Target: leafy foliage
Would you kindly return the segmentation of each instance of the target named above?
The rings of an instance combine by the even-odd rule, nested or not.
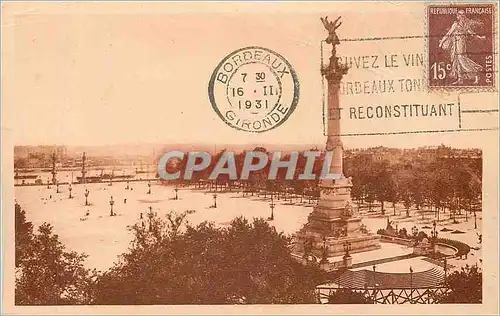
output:
[[[342,289],[337,290],[330,294],[328,298],[328,304],[374,304],[371,298],[366,296],[364,293],[358,292],[348,289]]]
[[[130,249],[113,268],[103,275],[98,282],[96,302],[100,304],[188,304],[281,303],[313,303],[315,299],[314,292],[315,286],[324,280],[326,274],[316,268],[304,266],[292,259],[288,247],[289,238],[280,233],[261,219],[256,219],[251,223],[242,218],[235,218],[227,228],[217,228],[212,224],[205,222],[196,226],[186,225],[185,231],[180,232],[180,227],[172,224],[176,219],[166,221],[154,216],[151,221],[153,231],[135,225],[131,228],[135,234],[135,239]]]
[[[445,283],[450,290],[449,292],[437,296],[435,300],[439,303],[453,303],[457,304],[470,303],[478,304],[482,303],[482,272],[477,265],[469,266],[463,267],[460,271],[456,271],[447,276]]]
[[[384,209],[384,202],[402,203],[406,210],[406,215],[410,217],[410,209],[414,207],[419,210],[424,205],[435,209],[437,217],[441,211],[448,210],[452,214],[466,210],[470,212],[477,208],[481,201],[481,178],[482,172],[481,159],[470,159],[454,157],[450,152],[448,158],[429,157],[425,158],[413,157],[411,165],[403,161],[390,163],[386,161],[375,160],[373,155],[369,152],[353,155],[345,159],[344,165],[345,175],[353,178],[352,198],[359,203],[367,203],[370,210],[374,201],[379,201]]]
[[[31,222],[26,222],[26,213],[17,202],[15,205],[15,264],[16,268],[19,267],[23,259],[25,259],[28,250],[30,246],[30,243],[33,238],[33,226]]]
[[[69,304],[84,304],[89,303],[91,299],[93,278],[96,274],[83,267],[83,262],[86,256],[72,251],[68,252],[59,240],[57,235],[52,233],[52,226],[46,223],[40,226],[37,232],[33,233],[33,225],[25,220],[25,212],[17,203],[15,207],[16,228],[16,277],[15,300],[16,305],[46,305]]]

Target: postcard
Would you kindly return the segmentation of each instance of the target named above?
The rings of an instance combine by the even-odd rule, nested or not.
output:
[[[479,315],[498,314],[498,85],[498,7],[496,1],[384,2],[110,2],[26,2],[2,2],[2,252],[3,312],[10,314],[151,314],[283,314],[398,315],[405,314]]]

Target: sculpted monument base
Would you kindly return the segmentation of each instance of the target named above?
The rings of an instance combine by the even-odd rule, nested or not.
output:
[[[295,243],[293,253],[302,257],[306,254],[314,256],[318,261],[322,259],[323,255],[323,248],[326,244],[326,258],[345,256],[346,251],[344,247],[348,242],[350,245],[349,252],[350,254],[375,250],[380,249],[380,236],[373,234],[368,234],[363,236],[339,238],[333,237],[327,237],[325,244],[325,240],[321,234],[316,234],[309,232],[304,232],[300,231],[295,237],[296,245]],[[307,252],[303,245],[310,241],[312,246],[311,251]]]
[[[346,253],[347,246],[349,248],[349,252],[352,253],[374,250],[380,248],[380,236],[373,234],[363,232],[361,228],[361,218],[351,206],[350,190],[352,186],[351,178],[342,178],[337,180],[322,181],[320,185],[321,189],[320,198],[312,213],[308,216],[308,223],[295,235],[293,252],[296,254],[305,254],[312,255],[318,258],[340,256]]]

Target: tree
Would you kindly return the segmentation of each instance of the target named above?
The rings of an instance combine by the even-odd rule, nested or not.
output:
[[[211,304],[258,303],[262,304],[275,303],[315,303],[314,288],[326,280],[324,272],[314,267],[304,266],[292,259],[288,246],[290,239],[278,232],[263,219],[256,219],[251,223],[242,218],[235,218],[228,227],[217,228],[214,224],[205,222],[195,226],[186,223],[183,227],[175,227],[158,217],[153,217],[154,228],[151,232],[136,225],[131,228],[135,234],[135,239],[129,251],[121,256],[121,260],[98,280],[96,295],[96,303],[101,304]]]
[[[435,299],[437,303],[453,303],[457,304],[464,303],[469,303],[478,304],[482,303],[482,272],[477,265],[471,266],[462,267],[461,271],[455,271],[446,278],[445,284],[450,290],[449,292],[437,295]]]
[[[27,158],[19,157],[14,159],[14,168],[17,169],[29,168],[29,162]]]
[[[40,226],[37,233],[32,234],[32,224],[24,221],[24,213],[19,206],[16,206],[16,276],[15,299],[16,305],[51,305],[74,304],[87,304],[91,302],[93,281],[97,273],[84,268],[83,262],[87,255],[77,253],[73,251],[68,252],[59,240],[57,235],[52,232],[52,226],[46,223]]]
[[[381,202],[381,210],[382,214],[385,214],[384,201],[395,202],[395,183],[392,176],[392,171],[387,161],[380,162],[374,163],[374,171],[375,175],[372,181],[376,183],[374,187],[375,187],[375,195],[377,200]]]
[[[412,205],[412,199],[410,189],[401,185],[400,190],[398,194],[398,198],[402,201],[406,211],[406,217],[410,217],[410,209]]]
[[[328,304],[373,304],[373,300],[369,297],[367,297],[364,293],[342,288],[335,291],[329,295],[328,300]]]
[[[370,212],[373,211],[373,205],[375,201],[376,197],[376,185],[370,182],[371,183],[368,183],[364,186],[365,190],[365,200],[368,204],[368,209]]]
[[[418,208],[422,201],[422,193],[421,191],[424,184],[428,183],[425,179],[424,171],[417,167],[417,168],[408,167],[400,171],[398,175],[397,192],[397,199],[402,202],[406,212],[406,216],[410,218],[410,208],[414,205]]]
[[[301,204],[303,202],[303,198],[306,187],[306,185],[307,185],[305,180],[294,180],[291,185],[292,185],[295,194],[300,195],[300,200]]]
[[[26,214],[25,212],[18,203],[15,203],[15,264],[16,268],[20,266],[21,262],[25,259],[29,249],[31,242],[33,238],[33,226],[31,222],[26,222]]]
[[[404,238],[408,238],[408,233],[406,229],[407,228],[403,228],[399,230],[398,235],[399,237]]]
[[[418,241],[422,241],[425,237],[426,238],[428,239],[428,235],[424,232],[423,231],[419,231],[416,237],[416,238]]]
[[[347,177],[352,177],[353,186],[351,192],[353,199],[357,201],[358,207],[365,202],[365,198],[367,193],[367,185],[374,178],[370,175],[373,173],[373,156],[369,154],[359,154],[352,157],[345,159],[344,168],[345,173]]]

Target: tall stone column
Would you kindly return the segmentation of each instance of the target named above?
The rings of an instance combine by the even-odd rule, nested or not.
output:
[[[340,124],[341,114],[339,99],[339,94],[340,82],[344,74],[347,74],[347,68],[339,65],[337,60],[322,71],[327,81],[328,86],[327,95],[327,111],[328,123],[327,132],[328,136],[326,146],[326,151],[333,151],[333,158],[330,167],[330,173],[334,173],[343,175],[343,167],[342,163],[343,155],[343,144],[340,136],[341,132],[341,128]]]
[[[335,218],[339,218],[344,215],[345,207],[350,205],[351,199],[350,195],[351,181],[345,178],[343,172],[343,144],[341,138],[341,113],[339,95],[339,91],[341,79],[347,73],[348,68],[338,63],[338,59],[336,55],[335,44],[330,59],[330,63],[326,66],[322,68],[321,72],[327,81],[327,116],[328,120],[327,131],[327,138],[325,150],[332,153],[332,160],[329,167],[329,172],[341,175],[340,179],[320,181],[320,199],[311,217],[331,220]]]
[[[340,25],[339,18],[330,23],[327,18],[323,18],[323,24],[330,34],[325,41],[333,46],[329,64],[321,68],[321,73],[327,81],[327,114],[328,120],[326,150],[334,153],[329,168],[330,173],[334,173],[342,175],[339,179],[325,179],[320,181],[319,186],[320,194],[318,202],[309,216],[307,224],[295,235],[294,248],[294,253],[302,255],[335,257],[344,254],[347,245],[351,252],[358,252],[367,251],[379,248],[379,237],[373,234],[369,234],[361,231],[361,218],[358,213],[351,205],[351,194],[352,180],[343,176],[343,146],[341,138],[341,114],[339,98],[339,91],[341,79],[347,73],[348,67],[340,64],[336,55],[336,47],[340,42],[335,32]],[[324,257],[321,262],[326,262]]]

